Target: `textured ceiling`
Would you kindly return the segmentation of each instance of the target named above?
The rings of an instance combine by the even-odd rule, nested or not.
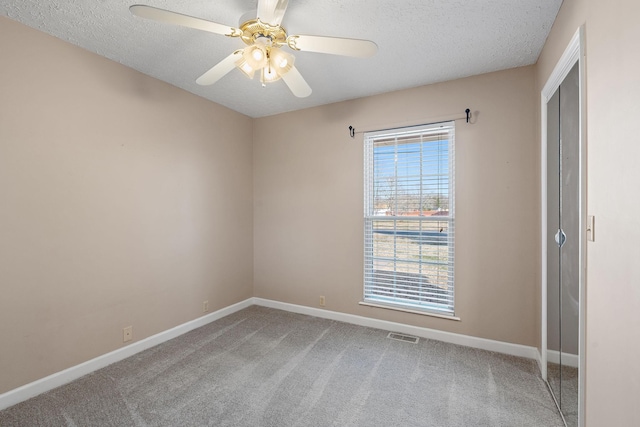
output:
[[[308,98],[295,98],[282,80],[262,87],[258,78],[250,80],[236,69],[211,86],[198,86],[195,79],[235,50],[245,46],[240,40],[197,30],[159,23],[132,16],[128,9],[131,4],[141,3],[237,27],[241,21],[255,17],[256,0],[0,0],[0,14],[52,35],[249,116],[260,117],[355,98],[531,64],[536,61],[563,0],[290,0],[282,25],[289,34],[306,34],[368,39],[377,43],[379,50],[373,58],[360,59],[306,52],[295,52],[296,66],[314,91]]]

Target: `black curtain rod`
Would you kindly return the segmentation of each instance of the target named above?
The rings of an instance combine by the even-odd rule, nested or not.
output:
[[[350,125],[348,128],[349,132],[349,136],[352,138],[356,138],[355,137],[356,130],[354,126]],[[465,111],[466,117],[466,123],[470,123],[471,115],[471,111],[468,107]]]

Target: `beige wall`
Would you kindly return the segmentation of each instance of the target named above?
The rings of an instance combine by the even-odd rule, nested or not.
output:
[[[326,309],[526,345],[536,345],[535,303],[536,247],[537,183],[533,67],[525,67],[254,120],[254,296],[317,307],[320,295],[326,296]],[[468,125],[462,120],[456,123],[456,312],[461,322],[358,305],[362,297],[363,277],[363,148],[361,133],[353,140],[348,137],[348,126],[384,128],[396,123],[411,121],[420,123],[450,115],[462,115],[467,106],[475,112],[475,124]]]
[[[252,124],[251,119],[0,16],[0,287],[0,393],[122,347],[122,327],[132,325],[136,341],[201,316],[203,300],[209,300],[212,311],[252,296]]]
[[[588,427],[609,425],[640,426],[640,270],[638,262],[640,258],[640,171],[638,164],[640,156],[640,59],[638,43],[640,39],[640,2],[633,0],[616,1],[612,3],[592,0],[587,23],[587,64],[589,171],[588,186],[589,190],[588,211],[597,217],[596,241],[588,247],[587,344],[587,415]]]
[[[640,58],[638,52],[640,4],[635,0],[617,0],[610,2],[595,0],[565,0],[560,13],[538,63],[538,94],[570,39],[580,25],[585,24],[586,36],[586,50],[588,181],[588,214],[596,215],[596,241],[587,244],[586,323],[586,427],[640,425],[640,365],[637,360],[640,350],[640,270],[637,263],[640,258],[640,222],[636,214],[640,211],[640,170],[637,165],[640,154],[638,138],[640,131]]]

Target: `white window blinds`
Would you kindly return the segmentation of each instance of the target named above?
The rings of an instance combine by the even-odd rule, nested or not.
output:
[[[364,301],[373,303],[434,312],[449,315],[454,313],[454,121],[429,125],[365,133],[365,248]]]

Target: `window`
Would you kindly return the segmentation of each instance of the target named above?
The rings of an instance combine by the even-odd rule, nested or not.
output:
[[[453,316],[454,308],[454,122],[428,125],[365,133],[365,247],[364,302]]]

